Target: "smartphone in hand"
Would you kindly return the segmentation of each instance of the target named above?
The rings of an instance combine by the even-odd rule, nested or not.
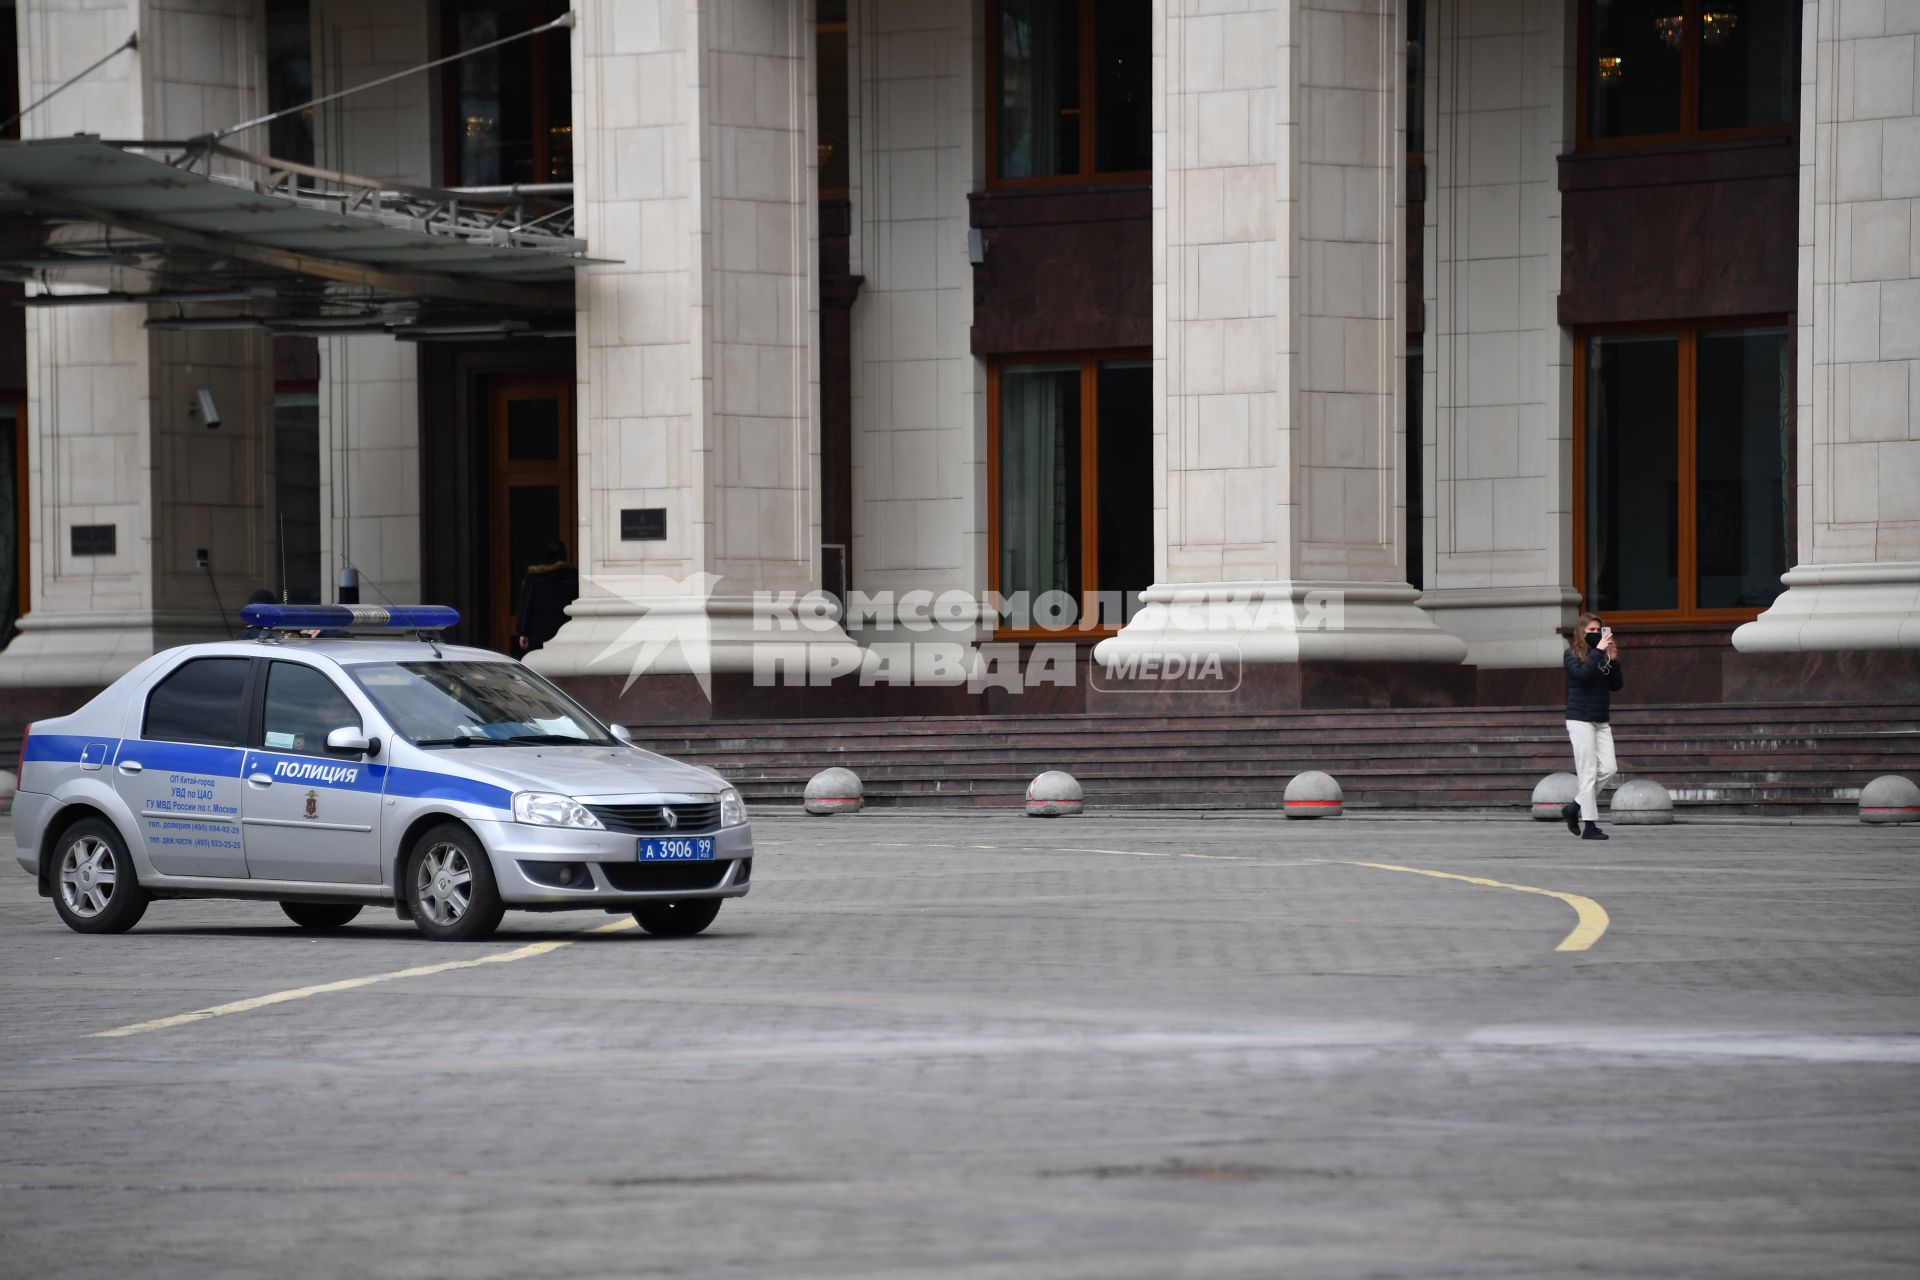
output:
[[[1603,626],[1600,637],[1599,645],[1603,648],[1612,641],[1613,633],[1610,627]]]

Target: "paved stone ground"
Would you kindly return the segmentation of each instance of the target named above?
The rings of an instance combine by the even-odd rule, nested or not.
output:
[[[994,1280],[1441,1276],[1908,1277],[1920,1252],[1920,831],[1837,825],[1696,824],[1627,830],[1598,845],[1519,817],[1427,822],[1136,815],[1059,821],[873,813],[828,819],[759,818],[755,892],[694,941],[582,934],[605,916],[512,916],[498,941],[464,948],[427,944],[385,911],[323,941],[297,936],[270,904],[158,902],[133,934],[96,939],[70,934],[7,858],[0,899],[0,1276],[924,1277]],[[545,955],[384,982],[113,1040],[90,1033],[257,995],[579,937]],[[1590,951],[1556,952],[1576,913],[1554,898],[1352,863],[1405,865],[1590,896],[1612,916]]]

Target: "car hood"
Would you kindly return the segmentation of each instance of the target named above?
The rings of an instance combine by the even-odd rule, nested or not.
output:
[[[534,747],[444,748],[421,752],[440,764],[458,763],[460,772],[514,791],[551,791],[578,797],[671,794],[713,795],[727,784],[716,773],[633,747],[581,746],[542,746]]]

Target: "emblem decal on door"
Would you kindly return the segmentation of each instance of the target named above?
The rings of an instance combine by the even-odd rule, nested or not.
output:
[[[304,817],[308,819],[317,819],[317,790],[310,789],[306,794],[305,801],[305,810]]]

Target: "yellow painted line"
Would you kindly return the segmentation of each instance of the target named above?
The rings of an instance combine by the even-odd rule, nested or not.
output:
[[[93,1038],[117,1038],[175,1027],[230,1014],[240,1013],[308,997],[355,989],[393,980],[427,976],[484,965],[506,963],[546,954],[572,945],[576,939],[559,939],[530,944],[510,951],[493,953],[475,958],[452,961],[286,990],[141,1023],[93,1033]],[[635,927],[637,922],[630,918],[586,930],[585,934],[605,934]]]
[[[1552,897],[1572,906],[1578,917],[1578,925],[1555,947],[1556,951],[1566,952],[1585,951],[1594,945],[1611,925],[1608,913],[1594,900],[1580,895],[1543,888],[1508,883],[1486,878],[1406,866],[1359,861],[1329,859],[1330,862],[1460,881],[1481,886]]]

